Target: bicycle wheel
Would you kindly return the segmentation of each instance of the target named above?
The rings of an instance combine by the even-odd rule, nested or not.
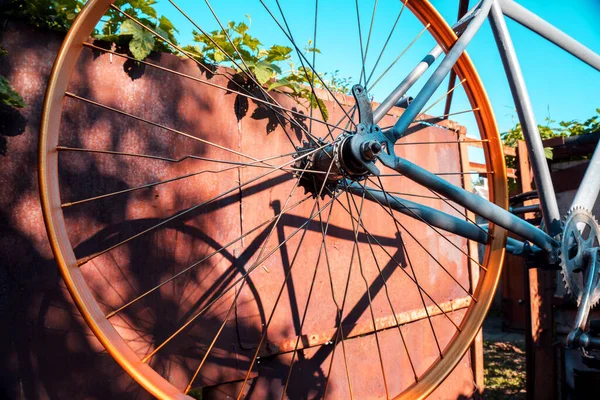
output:
[[[470,252],[467,240],[442,231],[416,218],[394,212],[390,207],[346,190],[350,180],[392,196],[406,196],[474,223],[474,215],[383,167],[381,177],[351,175],[322,149],[336,149],[357,125],[353,99],[341,89],[331,93],[336,80],[310,75],[317,51],[300,48],[294,38],[293,5],[257,3],[263,19],[252,16],[262,31],[269,20],[274,34],[260,33],[270,40],[287,40],[296,63],[309,95],[303,101],[284,89],[267,91],[257,80],[262,72],[239,52],[245,37],[224,21],[241,21],[248,12],[243,6],[206,7],[198,22],[171,0],[168,6],[199,35],[220,34],[233,50],[222,49],[213,41],[212,52],[222,51],[222,66],[204,62],[166,37],[164,30],[150,28],[151,18],[132,17],[108,0],[90,0],[76,19],[59,52],[49,82],[43,111],[39,155],[40,190],[47,233],[65,284],[94,335],[123,369],[151,394],[159,398],[190,398],[200,391],[221,390],[242,397],[313,395],[342,398],[423,397],[431,393],[458,364],[479,330],[499,280],[506,231],[491,224],[482,261]],[[373,31],[377,2],[369,15],[371,24],[356,25],[361,82],[371,91],[384,67],[376,69],[389,42],[404,49],[397,58],[409,57],[412,44],[423,40],[449,48],[457,36],[427,1],[400,2],[388,31],[378,42]],[[470,106],[452,116],[472,119],[470,137],[482,147],[490,201],[507,207],[506,170],[495,120],[484,89],[466,52],[454,67],[460,81],[453,92]],[[411,129],[419,131],[398,143],[397,154],[436,172],[459,186],[469,177],[459,159],[459,138],[449,122],[423,114]],[[125,49],[89,39],[105,13],[119,16],[163,43],[172,54],[155,53],[139,63]],[[330,6],[321,11],[316,3],[309,45],[325,49],[316,24],[345,13]],[[413,34],[392,35],[397,26],[418,26]],[[398,76],[409,71],[395,60],[391,70]],[[395,121],[396,108],[379,123],[383,127]],[[369,58],[367,53],[378,44],[384,49]],[[372,74],[364,67],[367,60],[375,61]],[[358,4],[349,8],[361,22]]]

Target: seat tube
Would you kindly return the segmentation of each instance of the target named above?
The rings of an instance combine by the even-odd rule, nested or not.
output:
[[[515,103],[518,115],[522,128],[531,164],[537,190],[540,199],[541,207],[545,228],[550,236],[554,236],[561,232],[560,217],[557,202],[541,139],[524,79],[506,23],[499,1],[494,1],[489,16],[490,23],[497,44]]]

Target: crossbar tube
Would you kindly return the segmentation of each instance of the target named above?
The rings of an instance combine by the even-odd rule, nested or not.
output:
[[[524,7],[512,0],[499,0],[501,9],[504,14],[516,22],[536,33],[590,66],[600,71],[600,56],[587,47],[552,25]]]
[[[393,165],[387,165],[412,180],[455,202],[482,217],[517,234],[546,251],[550,252],[559,246],[559,242],[554,239],[543,231],[495,204],[475,194],[454,185],[419,166],[402,158],[396,157]]]

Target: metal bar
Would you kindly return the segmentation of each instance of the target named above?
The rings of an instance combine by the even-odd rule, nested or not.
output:
[[[521,69],[515,51],[499,2],[493,2],[490,13],[490,22],[509,83],[523,131],[524,136],[532,166],[533,173],[540,198],[542,213],[545,225],[545,229],[552,237],[561,232],[560,216],[553,186],[546,160],[541,137],[538,130],[536,121]]]
[[[530,254],[534,254],[543,250],[534,245],[528,244],[529,248],[527,249],[525,248],[526,244],[514,238],[507,236],[506,247],[507,252],[513,255],[517,255],[522,256]],[[488,224],[482,224],[478,226],[487,231],[488,227]]]
[[[467,308],[472,302],[468,296],[447,301],[439,304],[440,308],[433,305],[428,305],[426,310],[422,307],[396,313],[396,314],[376,318],[375,329],[371,321],[361,322],[344,326],[344,340],[371,334],[404,325],[423,320],[428,318],[428,313],[431,317],[440,315],[444,312],[449,313],[458,311]],[[332,328],[320,332],[289,337],[272,343],[277,350],[277,354],[292,352],[295,350],[296,343],[299,342],[297,350],[300,350],[323,345],[335,339],[338,328]],[[273,352],[267,352],[264,348],[261,356],[274,356]]]
[[[600,71],[600,56],[582,44],[538,16],[524,7],[511,0],[500,0],[499,6],[504,14],[525,27],[531,30],[595,69]]]
[[[579,186],[571,207],[579,206],[591,211],[594,207],[600,191],[600,178],[598,180],[600,164],[600,144],[598,144],[590,161],[582,181]]]
[[[419,220],[419,219],[436,227],[444,230],[483,244],[487,243],[488,235],[476,225],[433,208],[395,196],[385,192],[376,190],[365,186],[364,190],[367,194],[366,199],[384,204],[388,203],[391,208],[406,215]],[[364,188],[355,182],[348,185],[348,189],[351,193],[362,196]]]
[[[438,67],[429,79],[423,88],[404,112],[396,123],[386,134],[392,138],[394,142],[401,138],[404,134],[406,130],[421,111],[434,93],[453,67],[483,23],[487,16],[491,7],[495,0],[483,0],[480,4],[478,13],[469,24],[465,30],[452,47]]]
[[[374,123],[378,123],[406,93],[442,53],[442,49],[440,45],[436,45],[417,65],[394,90],[373,112]],[[479,4],[470,10],[465,16],[452,26],[453,30],[458,34],[461,34],[475,16],[477,15]]]
[[[469,4],[469,0],[459,0],[458,14],[457,19],[459,20],[465,15],[468,10]],[[449,93],[448,97],[447,97],[444,110],[444,114],[450,114],[451,105],[453,97],[453,93]],[[450,90],[454,85],[457,77],[456,73],[453,69],[450,74],[448,85],[448,90]]]
[[[410,179],[440,194],[484,218],[513,232],[532,242],[546,251],[551,251],[560,244],[557,241],[543,231],[487,200],[454,185],[419,166],[401,158],[397,157],[391,167]]]
[[[529,205],[518,207],[511,207],[510,206],[509,211],[514,214],[523,214],[531,212],[537,212],[541,209],[539,204],[532,204],[534,205]]]

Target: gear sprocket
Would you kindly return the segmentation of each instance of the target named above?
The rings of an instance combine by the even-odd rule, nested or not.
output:
[[[304,188],[304,194],[311,193],[315,198],[320,190],[323,183],[321,178],[321,174],[312,173],[315,167],[320,162],[314,158],[321,153],[315,153],[310,156],[299,159],[293,164],[294,172],[294,176],[299,179],[299,186]],[[337,189],[339,185],[338,181],[338,177],[330,171],[321,194],[321,198],[332,195]],[[314,149],[316,146],[306,141],[303,141],[302,146],[296,146],[297,154],[292,157],[296,158]],[[336,153],[332,150],[332,156]]]
[[[568,292],[579,304],[583,296],[586,263],[585,256],[585,251],[592,247],[598,246],[600,241],[600,226],[590,211],[580,207],[573,207],[566,216],[561,247],[561,273],[563,277],[563,281]],[[594,287],[591,297],[591,301],[592,307],[596,305],[600,299],[600,283]]]

